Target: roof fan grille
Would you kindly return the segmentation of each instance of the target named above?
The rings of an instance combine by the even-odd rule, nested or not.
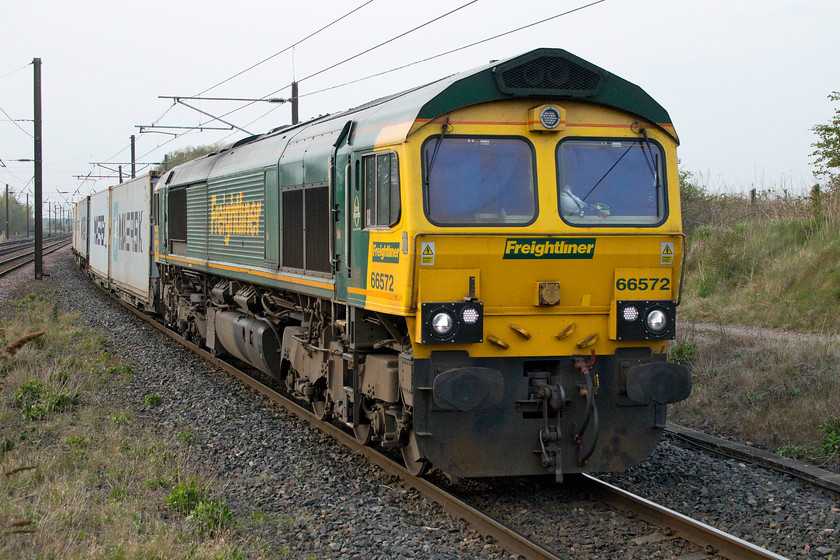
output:
[[[526,62],[522,64],[502,71],[501,78],[502,85],[513,93],[527,91],[535,93],[550,93],[559,94],[563,92],[592,92],[597,89],[600,79],[599,75],[581,66],[563,58],[544,56]]]

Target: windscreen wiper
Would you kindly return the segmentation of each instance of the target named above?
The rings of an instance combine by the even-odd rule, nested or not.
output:
[[[654,178],[655,184],[655,188],[658,189],[660,188],[660,182],[658,164],[658,154],[654,156],[651,145],[650,141],[645,128],[641,128],[641,132],[644,138],[644,141],[647,147],[650,158],[649,163],[646,157],[645,161],[647,161],[649,166],[653,163],[653,166],[651,170]]]
[[[428,162],[426,172],[424,183],[424,187],[428,187],[432,170],[437,157],[440,146],[447,132],[449,125],[449,118],[447,116],[446,122],[442,126],[442,131],[436,142],[431,158]]]

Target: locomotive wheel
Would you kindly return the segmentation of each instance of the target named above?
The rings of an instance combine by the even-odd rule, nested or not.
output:
[[[406,468],[413,476],[421,476],[427,472],[431,465],[422,455],[419,450],[414,430],[412,427],[409,432],[407,444],[401,448],[402,457]]]
[[[358,424],[353,427],[353,431],[356,438],[362,445],[369,445],[371,441],[372,437],[372,429],[370,423],[366,423],[364,424]]]

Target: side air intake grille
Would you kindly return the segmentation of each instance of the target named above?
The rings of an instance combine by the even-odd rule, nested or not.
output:
[[[304,238],[303,207],[303,189],[284,191],[282,195],[283,213],[282,238],[282,267],[304,269],[303,244]]]
[[[525,61],[520,58],[500,66],[496,70],[496,76],[499,87],[502,92],[513,95],[540,96],[585,97],[597,94],[600,88],[602,76],[597,67],[588,68],[583,65],[592,66],[581,60],[582,64],[564,57],[552,56],[539,56]]]
[[[305,190],[305,243],[306,269],[312,271],[331,272],[330,253],[330,228],[329,220],[331,215],[330,211],[328,186],[311,188]]]
[[[307,273],[331,273],[331,265],[330,222],[331,216],[328,185],[324,182],[283,191],[282,195],[283,213],[282,238],[282,266],[286,268],[300,269]]]

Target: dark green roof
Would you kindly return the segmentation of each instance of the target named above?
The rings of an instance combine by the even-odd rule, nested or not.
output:
[[[528,53],[447,78],[448,85],[423,105],[416,116],[421,119],[432,119],[455,109],[484,102],[523,97],[541,99],[576,99],[606,106],[637,115],[659,126],[672,124],[667,111],[643,90],[635,85],[562,49],[538,49]],[[662,129],[677,140],[677,136],[672,127]]]

